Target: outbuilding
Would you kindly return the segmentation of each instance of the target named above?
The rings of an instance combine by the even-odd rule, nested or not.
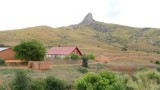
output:
[[[5,47],[0,47],[0,58],[7,60],[14,60],[15,58],[14,57],[15,53],[11,48]]]
[[[47,49],[46,57],[49,58],[54,59],[61,58],[62,59],[71,54],[74,53],[80,56],[82,55],[81,51],[76,47],[54,47],[50,48],[48,51]]]

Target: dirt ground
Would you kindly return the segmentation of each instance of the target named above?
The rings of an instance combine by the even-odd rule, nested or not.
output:
[[[3,82],[4,81],[0,80],[0,85],[3,83]]]
[[[115,56],[111,57],[101,56],[96,58],[96,61],[99,62],[107,63],[107,66],[110,70],[119,72],[123,73],[127,73],[129,75],[133,75],[139,68],[144,67],[148,68],[149,69],[154,69],[156,68],[156,64],[155,66],[154,61],[159,60],[159,57],[156,57],[144,55],[140,56],[136,55],[132,55],[128,56],[119,56],[113,57]]]

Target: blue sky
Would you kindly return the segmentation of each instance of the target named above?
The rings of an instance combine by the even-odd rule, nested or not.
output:
[[[68,26],[66,25],[76,24],[82,21],[86,14],[90,12],[93,14],[93,18],[98,21],[100,21],[108,23],[112,23],[130,26],[137,27],[151,27],[160,28],[160,9],[159,11],[160,5],[160,0],[0,0],[0,30],[5,30],[22,28],[36,26],[43,25],[47,25],[53,27]]]

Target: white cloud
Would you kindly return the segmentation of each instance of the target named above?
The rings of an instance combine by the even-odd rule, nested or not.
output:
[[[72,24],[76,24],[80,22],[88,12],[92,12],[95,20],[104,22],[109,23],[114,23],[132,26],[143,27],[158,27],[160,28],[159,22],[160,20],[159,15],[160,17],[160,11],[157,10],[160,8],[159,4],[160,2],[159,0],[0,0],[0,30],[11,29],[21,28],[42,25],[46,25],[54,27],[65,26]]]

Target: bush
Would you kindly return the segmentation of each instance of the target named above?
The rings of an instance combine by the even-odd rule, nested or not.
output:
[[[84,67],[80,67],[79,69],[78,67],[78,71],[82,73],[87,73],[88,71],[88,69]]]
[[[78,60],[79,58],[79,56],[77,54],[73,53],[70,55],[70,58],[73,60]]]
[[[122,51],[127,51],[128,49],[128,47],[124,46],[123,48],[122,46]]]
[[[64,56],[66,57],[63,59],[68,60],[71,58],[69,56]]]
[[[102,71],[104,72],[94,73],[88,73],[86,74],[82,77],[77,80],[76,80],[74,85],[77,90],[125,90],[125,86],[127,78],[121,75],[121,76],[117,74],[110,72],[106,72]]]
[[[93,54],[89,54],[87,55],[88,59],[95,60],[95,55]]]
[[[139,71],[147,71],[148,69],[146,67],[142,66],[143,67],[139,67],[138,70]]]
[[[45,82],[46,86],[45,84],[45,90],[64,90],[65,88],[64,82],[63,81],[56,78],[52,76],[50,76],[46,78]]]
[[[37,79],[39,80],[32,81],[31,88],[31,90],[45,90],[45,83],[44,79]]]
[[[1,58],[0,59],[0,65],[4,65],[5,64],[5,60]]]
[[[82,66],[88,68],[88,57],[86,56],[82,56]]]
[[[160,90],[160,73],[156,71],[151,71],[147,70],[149,71],[144,71],[136,72],[134,76],[129,79],[126,85],[127,89],[128,90]]]
[[[22,70],[18,70],[17,72],[16,70],[16,74],[14,79],[11,83],[10,86],[11,90],[30,90],[31,86],[30,87],[31,83],[30,85],[31,81],[31,80],[28,76],[27,78],[26,72]]]
[[[160,72],[160,67],[159,68],[158,66],[157,71]]]
[[[160,65],[160,61],[155,61],[155,65],[156,64]]]

